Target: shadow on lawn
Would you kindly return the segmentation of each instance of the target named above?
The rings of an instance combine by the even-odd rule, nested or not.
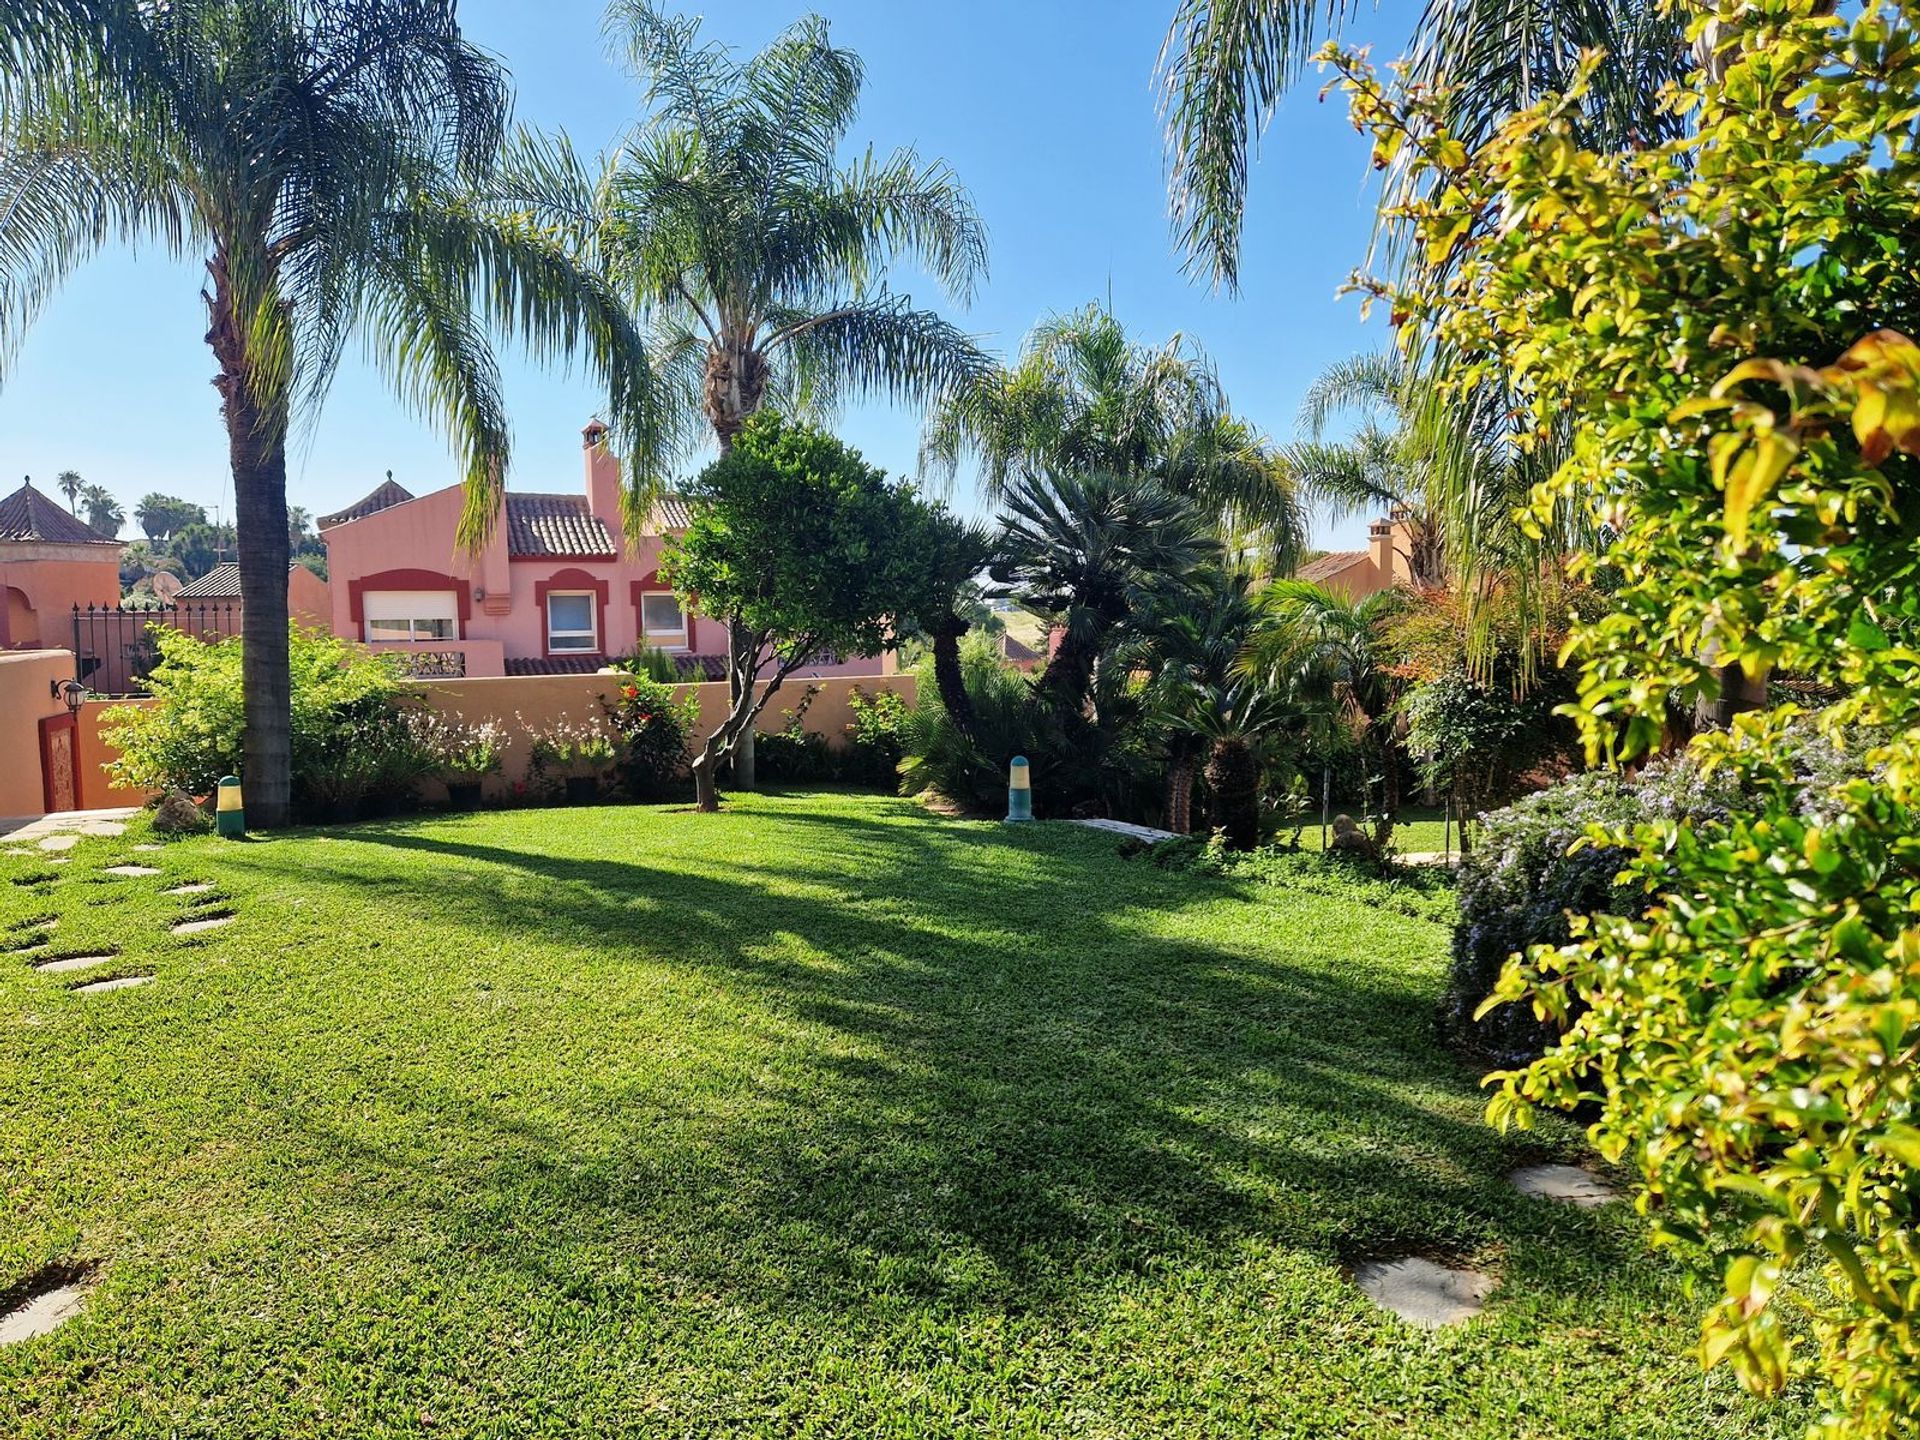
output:
[[[1220,1265],[1223,1243],[1301,1251],[1327,1262],[1411,1250],[1443,1255],[1495,1250],[1522,1239],[1538,1279],[1588,1287],[1625,1257],[1616,1228],[1512,1195],[1503,1178],[1521,1152],[1481,1125],[1472,1079],[1431,1039],[1432,974],[1416,964],[1355,964],[1354,948],[1386,944],[1415,923],[1310,900],[1294,916],[1324,914],[1332,928],[1239,947],[1208,931],[1220,895],[1191,880],[1113,861],[1105,839],[785,812],[746,817],[762,836],[790,831],[796,845],[778,865],[741,862],[694,872],[712,853],[667,851],[621,860],[545,854],[458,839],[460,829],[353,831],[341,839],[431,857],[433,913],[450,938],[507,937],[710,976],[767,1036],[679,1082],[656,1079],[615,1103],[597,1083],[517,1092],[514,1063],[409,1097],[427,1131],[468,1137],[460,1143],[379,1144],[323,1102],[294,1107],[307,1141],[356,1173],[386,1169],[385,1197],[411,1194],[454,1244],[569,1291],[595,1284],[578,1272],[577,1246],[613,1253],[643,1246],[649,1270],[770,1306],[845,1305],[886,1293],[1025,1308],[1111,1278],[1188,1262]],[[401,904],[418,889],[342,847],[325,862],[358,895],[385,885]],[[603,1080],[610,1059],[591,1026],[550,1040],[586,1080]],[[1579,1233],[1577,1261],[1544,1241]],[[310,883],[325,873],[305,858],[297,870]],[[639,1002],[609,995],[610,1013]]]

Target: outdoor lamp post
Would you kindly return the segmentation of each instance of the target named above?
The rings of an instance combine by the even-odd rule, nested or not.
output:
[[[1029,761],[1023,756],[1015,756],[1009,764],[1009,802],[1006,823],[1027,822],[1033,820],[1032,797]]]
[[[222,778],[218,783],[216,807],[216,830],[220,836],[228,838],[243,838],[245,833],[243,797],[240,778],[230,775]]]

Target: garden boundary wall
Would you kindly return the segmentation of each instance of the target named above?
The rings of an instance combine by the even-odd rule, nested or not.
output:
[[[488,798],[504,798],[527,776],[530,736],[565,718],[577,723],[598,719],[624,677],[616,673],[523,677],[466,678],[424,681],[419,686],[427,704],[441,713],[473,723],[495,721],[507,732],[502,771],[484,784]],[[818,689],[802,718],[803,729],[842,744],[853,715],[848,699],[856,686],[867,693],[892,690],[914,704],[917,683],[911,674],[855,677],[835,675],[787,680],[755,723],[758,731],[774,734],[785,729],[810,686]],[[80,711],[76,746],[85,806],[138,805],[153,797],[149,791],[111,788],[103,769],[119,756],[101,734],[102,715],[119,705],[153,705],[150,699],[88,701]],[[12,811],[0,802],[0,814],[40,813],[39,757],[36,724],[43,707],[24,725],[8,723],[8,712],[0,708],[0,783],[17,770],[33,789],[33,806]],[[676,687],[676,696],[695,695],[700,707],[695,736],[701,739],[720,723],[727,711],[727,686],[723,681]],[[60,679],[71,673],[70,653],[38,652],[52,657]],[[429,781],[424,790],[430,803],[444,799],[444,788]],[[31,689],[44,697],[48,681],[41,677]],[[0,698],[12,693],[10,688],[0,687]]]
[[[66,650],[0,650],[0,818],[43,815],[45,787],[41,751],[41,721],[66,715],[66,705],[53,688],[73,675],[73,656]],[[113,803],[96,799],[83,782],[81,804],[87,806]]]

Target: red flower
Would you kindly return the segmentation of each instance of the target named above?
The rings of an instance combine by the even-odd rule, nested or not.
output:
[[[623,686],[623,692],[626,697],[630,699],[636,699],[638,694],[637,686],[631,685]]]

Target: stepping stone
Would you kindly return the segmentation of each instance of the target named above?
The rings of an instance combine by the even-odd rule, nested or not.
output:
[[[137,975],[107,979],[73,987],[73,994],[93,994],[141,986],[151,982],[154,977],[150,975]]]
[[[126,864],[104,867],[103,873],[119,876],[132,877],[141,877],[161,874],[163,872],[157,868],[136,864]]]
[[[1559,1164],[1545,1164],[1525,1167],[1514,1171],[1509,1178],[1514,1188],[1524,1194],[1585,1208],[1598,1208],[1617,1198],[1617,1192],[1601,1178],[1582,1168]]]
[[[164,890],[160,893],[167,895],[189,895],[206,893],[213,890],[214,886],[208,882],[196,882],[179,885]]]
[[[80,1279],[31,1293],[17,1306],[0,1317],[0,1344],[11,1344],[48,1334],[81,1312],[84,1298],[91,1286],[90,1282]]]
[[[67,973],[93,967],[117,958],[117,954],[113,952],[106,953],[64,957],[46,961],[36,964],[32,967],[37,973]]]
[[[174,924],[171,928],[171,933],[178,935],[190,934],[214,929],[232,922],[236,917],[232,915],[215,915],[204,918],[188,920]]]
[[[50,936],[41,936],[30,940],[25,943],[12,945],[8,948],[7,953],[16,956],[26,956],[43,949],[50,943]]]
[[[83,836],[76,832],[64,832],[43,837],[38,842],[39,849],[50,852],[69,850],[79,843]]]
[[[137,852],[158,852],[162,851],[166,848],[163,844],[147,843],[133,845],[132,849]]]
[[[1491,1277],[1470,1269],[1449,1267],[1420,1257],[1407,1257],[1398,1259],[1366,1262],[1356,1267],[1353,1277],[1358,1288],[1378,1305],[1411,1324],[1431,1329],[1462,1322],[1480,1313],[1497,1282]]]

